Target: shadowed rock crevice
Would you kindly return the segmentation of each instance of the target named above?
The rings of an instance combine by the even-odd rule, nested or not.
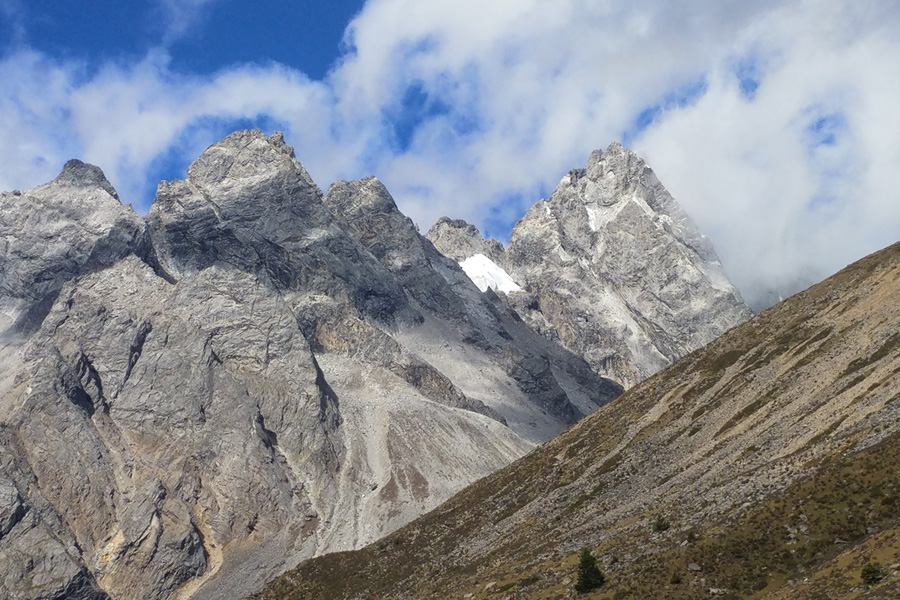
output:
[[[129,347],[128,360],[123,378],[122,385],[126,384],[130,377],[133,369],[140,357],[147,337],[152,330],[152,322],[146,321],[139,326],[132,342]]]
[[[0,471],[0,539],[7,535],[29,512],[29,508],[13,481],[8,478],[3,471]]]
[[[29,336],[38,330],[59,296],[59,290],[57,289],[36,300],[29,303],[25,304],[24,309],[16,319],[8,331],[9,333],[8,338],[23,337]]]

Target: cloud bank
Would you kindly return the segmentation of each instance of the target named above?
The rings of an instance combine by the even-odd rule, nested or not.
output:
[[[900,202],[895,181],[900,158],[900,118],[892,105],[900,92],[900,6],[890,1],[660,1],[516,0],[435,2],[370,0],[346,29],[345,52],[323,82],[283,65],[236,65],[208,77],[175,73],[164,48],[150,49],[138,64],[105,63],[99,67],[47,56],[22,47],[0,59],[0,80],[7,82],[0,98],[0,189],[26,188],[54,177],[66,159],[76,156],[101,166],[125,199],[145,211],[159,177],[182,176],[190,159],[235,127],[252,125],[282,129],[313,176],[324,188],[334,180],[375,174],[387,184],[401,208],[425,229],[441,215],[468,219],[500,239],[535,200],[550,193],[564,172],[584,165],[591,150],[620,139],[647,159],[662,181],[711,238],[735,284],[756,308],[828,275],[844,265],[900,238]],[[181,35],[199,12],[173,16],[170,36]],[[209,0],[198,0],[191,7],[207,11]]]

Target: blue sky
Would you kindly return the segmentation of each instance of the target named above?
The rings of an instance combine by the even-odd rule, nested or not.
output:
[[[376,175],[387,185],[401,209],[425,230],[441,215],[467,219],[503,241],[514,223],[538,198],[548,196],[564,173],[584,165],[591,151],[618,140],[640,153],[713,242],[731,278],[748,299],[758,305],[774,293],[787,294],[900,237],[900,202],[896,190],[896,165],[900,163],[900,118],[894,104],[900,92],[900,5],[891,0],[721,0],[603,0],[371,0],[367,2],[172,0],[65,2],[59,0],[0,0],[0,189],[24,189],[53,178],[67,159],[77,157],[101,166],[124,199],[142,213],[150,206],[158,180],[183,177],[190,162],[206,147],[238,127],[281,131],[323,190],[335,180]]]
[[[263,63],[278,62],[299,69],[311,78],[322,79],[341,55],[341,43],[346,26],[364,4],[361,0],[333,0],[326,2],[306,0],[256,0],[252,2],[230,0],[202,3],[193,2],[197,7],[174,13],[167,4],[151,0],[120,2],[97,0],[89,2],[74,2],[62,0],[31,0],[15,3],[15,12],[3,20],[2,36],[6,51],[23,44],[54,55],[83,59],[95,67],[108,60],[129,61],[140,60],[150,47],[164,46],[170,54],[172,69],[183,73],[210,74],[238,63]],[[174,18],[182,20],[182,25],[173,31],[170,21]]]

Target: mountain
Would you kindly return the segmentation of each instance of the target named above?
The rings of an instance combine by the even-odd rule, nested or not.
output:
[[[463,490],[443,505],[382,540],[358,551],[312,559],[266,588],[259,600],[306,598],[571,598],[580,549],[591,549],[606,576],[606,584],[587,598],[896,598],[900,592],[900,480],[900,303],[900,243],[863,259],[821,283],[773,307],[636,386],[565,432],[507,467]]]
[[[400,211],[377,179],[335,183],[324,195],[280,136],[243,130],[208,148],[189,168],[187,180],[162,182],[145,218],[123,204],[99,168],[71,160],[54,182],[27,191],[0,194],[0,596],[11,599],[172,599],[233,597],[252,592],[290,566],[320,553],[356,548],[377,539],[438,505],[467,484],[501,468],[621,393],[623,387],[596,374],[583,359],[530,329],[494,295],[480,292],[455,262],[439,254]]]
[[[615,142],[604,152],[592,152],[585,169],[574,170],[563,177],[550,199],[537,202],[515,226],[507,249],[494,240],[484,240],[475,227],[462,221],[443,218],[426,234],[438,250],[458,261],[480,287],[504,290],[509,304],[531,327],[585,358],[594,370],[629,387],[748,319],[751,313],[729,281],[710,243],[672,197],[641,158]]]

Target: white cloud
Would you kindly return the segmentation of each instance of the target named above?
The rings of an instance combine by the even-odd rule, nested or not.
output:
[[[721,68],[712,74],[709,91],[698,104],[673,114],[645,133],[637,145],[672,192],[711,236],[737,285],[755,300],[766,287],[790,292],[830,274],[851,261],[900,239],[900,207],[894,173],[900,154],[900,123],[887,103],[900,91],[900,45],[892,39],[897,21],[896,11],[865,15],[838,8],[812,13],[804,5],[773,14],[764,24],[761,43],[778,57],[771,62],[753,101],[742,99],[729,73]],[[824,138],[809,131],[819,118],[830,118],[839,124],[829,144],[813,146]]]
[[[221,0],[157,0],[159,9],[163,16],[165,29],[164,34],[164,43],[169,44],[187,33],[201,21],[210,7]]]
[[[376,174],[388,185],[402,209],[424,228],[444,213],[483,224],[522,213],[542,189],[550,191],[565,171],[583,165],[590,151],[630,132],[631,142],[713,240],[734,280],[749,299],[759,301],[767,289],[790,291],[894,240],[900,230],[900,208],[893,179],[900,160],[900,121],[893,104],[900,86],[900,43],[895,40],[900,10],[893,2],[737,1],[707,2],[540,0],[455,1],[371,0],[347,30],[348,53],[324,82],[314,82],[288,67],[235,67],[210,77],[185,77],[171,72],[165,52],[151,51],[137,66],[108,65],[89,77],[82,66],[23,51],[0,62],[0,79],[10,83],[0,99],[0,124],[7,135],[0,142],[0,188],[25,187],[53,177],[64,159],[76,154],[103,167],[124,198],[139,202],[152,161],[172,151],[188,160],[220,133],[213,119],[269,117],[283,126],[300,159],[324,188],[336,178]],[[178,3],[165,0],[172,35],[181,35],[212,0]],[[414,123],[401,115],[412,84],[428,97]],[[635,124],[639,113],[671,96],[645,130]],[[690,83],[698,93],[683,106],[671,94]],[[760,81],[742,92],[737,74],[739,66]],[[412,130],[405,152],[393,134]]]
[[[329,91],[320,83],[312,82],[298,72],[282,68],[237,67],[209,79],[172,74],[165,53],[156,51],[134,66],[108,65],[87,79],[81,64],[54,61],[34,52],[18,53],[0,62],[0,78],[10,83],[0,99],[0,125],[8,134],[0,144],[0,160],[6,167],[0,174],[0,189],[31,187],[55,177],[65,160],[74,156],[101,166],[124,200],[146,210],[145,179],[154,159],[174,149],[184,158],[185,166],[219,135],[216,121],[272,115],[285,122],[294,137],[302,137],[311,149],[321,145],[326,152],[310,162],[311,166],[328,159],[338,149],[330,141]]]
[[[0,63],[0,81],[4,82],[4,92],[0,97],[0,131],[4,132],[0,145],[0,189],[32,187],[56,175],[65,160],[80,152],[80,145],[74,137],[66,134],[69,124],[67,101],[79,69],[77,65],[62,69],[38,54],[24,52]]]

